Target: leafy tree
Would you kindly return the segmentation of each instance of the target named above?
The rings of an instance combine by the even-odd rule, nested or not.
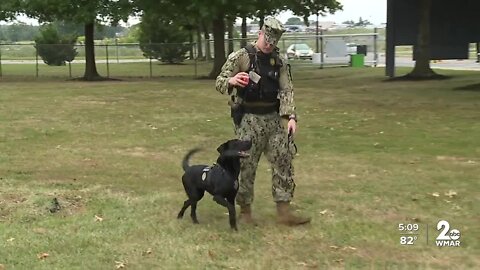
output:
[[[94,33],[95,25],[100,22],[110,22],[114,24],[121,20],[126,21],[129,15],[134,12],[132,2],[134,0],[117,0],[115,1],[105,0],[22,0],[22,11],[29,16],[36,18],[41,22],[51,22],[57,20],[61,20],[84,24],[85,46],[85,56],[86,64],[83,78],[88,81],[102,79],[97,71],[95,60],[94,43]]]
[[[285,25],[303,25],[303,22],[301,18],[297,17],[290,17],[285,23]]]
[[[166,20],[155,13],[148,11],[146,11],[143,16],[140,25],[140,34],[139,39],[140,43],[140,47],[146,57],[151,58],[158,59],[163,62],[174,63],[183,62],[190,47],[188,43],[189,36],[189,31],[187,30],[181,25],[170,20]]]
[[[14,23],[10,25],[0,25],[0,28],[3,33],[3,39],[9,41],[13,42],[22,41],[32,41],[39,33],[39,26],[28,25],[22,22],[18,23]]]
[[[354,23],[354,26],[359,27],[363,27],[367,26],[371,24],[368,20],[363,20],[362,17],[359,17],[359,19],[357,23]]]
[[[226,59],[224,35],[226,29],[225,18],[236,17],[258,17],[261,27],[263,23],[263,19],[267,16],[276,14],[283,10],[294,10],[295,14],[303,17],[305,21],[310,15],[320,13],[331,12],[338,9],[342,6],[335,0],[304,0],[300,1],[294,0],[278,0],[262,1],[246,0],[239,2],[234,2],[222,0],[179,0],[172,2],[165,0],[136,0],[140,10],[156,8],[162,10],[157,14],[162,14],[175,21],[181,19],[190,18],[194,20],[198,20],[207,23],[211,23],[214,42],[214,54],[215,56],[213,68],[208,77],[215,78],[219,73]]]
[[[340,10],[344,7],[336,0],[299,0],[301,1],[293,0],[285,0],[287,9],[292,10],[295,15],[303,17],[305,25],[309,25],[308,17],[311,15],[324,15],[327,13],[333,13],[338,10]]]
[[[75,45],[77,37],[75,36],[61,36],[54,26],[50,24],[42,27],[40,34],[35,40],[36,45],[35,46],[39,55],[46,64],[52,66],[57,66],[66,65],[64,63],[73,61],[75,57],[78,53],[76,50]]]
[[[0,21],[5,20],[10,20],[14,18],[17,14],[21,12],[21,4],[20,0],[1,0],[0,3]]]
[[[118,36],[118,41],[121,43],[130,43],[139,42],[140,38],[140,26],[141,25],[137,24],[130,27],[119,37]]]

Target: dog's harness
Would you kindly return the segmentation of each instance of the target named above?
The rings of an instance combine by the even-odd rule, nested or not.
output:
[[[205,186],[211,186],[211,172],[215,170],[215,168],[220,168],[222,171],[223,174],[225,171],[226,170],[219,165],[215,163],[211,166],[209,166],[205,167],[202,171],[203,171],[201,178]],[[238,179],[235,179],[234,184],[234,189],[238,191],[239,185]]]
[[[214,163],[212,166],[207,167],[206,166],[203,170],[202,176],[201,177],[202,181],[205,181],[207,178],[211,168],[212,168],[217,165]]]

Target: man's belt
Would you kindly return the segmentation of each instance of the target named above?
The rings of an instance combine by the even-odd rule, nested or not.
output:
[[[244,113],[259,114],[266,114],[279,111],[278,110],[278,104],[276,103],[264,103],[259,102],[257,103],[244,103],[242,104],[244,111]]]

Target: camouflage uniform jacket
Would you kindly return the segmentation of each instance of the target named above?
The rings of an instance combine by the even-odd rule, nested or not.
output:
[[[233,87],[228,84],[228,79],[240,72],[248,72],[249,68],[250,60],[247,50],[244,48],[230,54],[227,60],[223,66],[221,72],[216,79],[216,90],[223,94],[233,94]],[[292,79],[290,73],[289,66],[287,66],[287,61],[283,55],[279,54],[281,60],[283,65],[280,69],[279,83],[280,87],[278,97],[280,103],[279,114],[282,116],[287,116],[295,113],[294,93],[293,88]]]

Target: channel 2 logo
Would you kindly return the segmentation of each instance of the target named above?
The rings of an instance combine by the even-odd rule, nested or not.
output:
[[[441,232],[439,234],[437,237],[435,242],[437,247],[459,247],[460,245],[460,231],[456,229],[451,229],[450,231],[450,225],[448,221],[442,220],[437,223],[437,230]]]

